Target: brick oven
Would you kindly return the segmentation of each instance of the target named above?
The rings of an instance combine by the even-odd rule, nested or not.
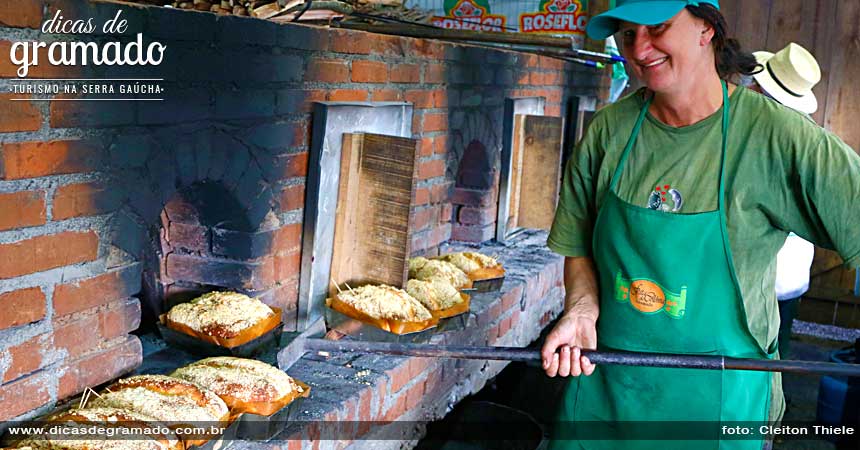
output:
[[[441,342],[517,345],[529,344],[561,309],[561,258],[544,248],[544,233],[530,229],[503,244],[491,241],[496,236],[507,99],[540,99],[544,116],[559,117],[578,96],[595,96],[601,82],[596,72],[548,57],[434,41],[111,2],[76,0],[23,0],[14,8],[0,7],[0,56],[8,53],[14,41],[40,39],[40,23],[60,8],[70,17],[112,17],[121,8],[132,30],[167,45],[164,62],[158,67],[84,66],[70,69],[35,65],[26,80],[16,79],[15,65],[0,57],[0,255],[0,421],[37,417],[88,387],[95,387],[136,369],[147,356],[141,344],[160,312],[201,292],[224,288],[245,292],[283,310],[286,331],[302,329],[310,303],[301,277],[303,237],[318,230],[306,223],[309,159],[317,102],[380,104],[384,102],[409,105],[405,136],[417,141],[415,188],[411,206],[410,253],[433,255],[465,246],[501,256],[509,272],[501,292],[474,297],[469,329],[435,338]],[[306,411],[308,420],[431,420],[445,414],[456,401],[478,389],[505,364],[362,356],[349,359],[301,360],[290,373],[315,387]],[[60,78],[103,79],[161,78],[164,101],[115,102],[79,101],[67,94],[10,94],[11,87]],[[314,448],[322,430],[313,422],[261,447],[246,442],[242,448]],[[351,435],[320,445],[340,449],[369,431],[356,426]],[[420,438],[420,429],[402,440]],[[101,38],[77,35],[78,40]]]

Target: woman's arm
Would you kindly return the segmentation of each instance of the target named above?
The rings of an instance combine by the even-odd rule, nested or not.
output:
[[[780,181],[767,183],[768,193],[763,208],[770,222],[785,231],[791,231],[819,246],[837,251],[849,267],[860,266],[860,229],[857,225],[860,211],[860,156],[840,139],[831,133],[806,120],[795,119],[794,130],[780,130],[782,157],[781,164],[773,169],[783,171],[784,175],[777,175],[776,179]]]
[[[586,356],[581,356],[581,349],[595,349],[597,344],[596,323],[599,313],[599,297],[597,275],[592,259],[588,257],[566,257],[564,266],[565,306],[563,315],[548,335],[542,349],[543,367],[550,377],[557,375],[566,376],[570,375],[577,376],[583,373],[590,375],[595,369]]]

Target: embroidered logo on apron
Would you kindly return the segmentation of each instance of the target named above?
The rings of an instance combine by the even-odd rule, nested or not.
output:
[[[658,186],[650,193],[648,201],[648,207],[653,210],[659,210],[665,212],[678,212],[683,205],[683,198],[679,190],[673,189],[669,183],[664,185]]]
[[[686,295],[687,289],[686,285],[681,287],[680,293],[673,293],[651,280],[645,279],[625,279],[618,271],[615,282],[615,299],[620,302],[629,302],[634,309],[646,314],[653,314],[662,311],[674,318],[682,318],[685,313]]]

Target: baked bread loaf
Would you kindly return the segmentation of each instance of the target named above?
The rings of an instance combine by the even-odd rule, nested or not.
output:
[[[35,449],[48,448],[52,449],[99,450],[104,449],[127,450],[149,449],[168,450],[184,450],[184,445],[172,431],[165,434],[156,428],[158,420],[154,417],[132,411],[113,408],[97,408],[74,409],[57,414],[48,418],[48,422],[55,422],[64,428],[79,428],[80,433],[75,434],[75,439],[57,439],[48,437],[36,438],[20,443]],[[86,439],[91,433],[79,434],[86,432],[89,426],[95,424],[110,429],[116,439],[104,440],[105,434],[92,435],[92,439]],[[132,429],[141,434],[131,437],[132,430],[120,430],[121,428]]]
[[[417,257],[419,258],[412,258],[409,263],[409,278],[414,279],[427,281],[437,279],[445,280],[457,289],[471,286],[471,280],[463,271],[454,265],[446,261]]]
[[[165,325],[178,331],[227,347],[233,347],[250,341],[277,326],[280,322],[280,314],[257,299],[233,292],[210,292],[194,299],[189,302],[176,305],[163,317]]]
[[[374,319],[384,319],[409,322],[420,322],[433,319],[431,313],[419,302],[405,291],[391,286],[383,285],[376,286],[366,285],[357,288],[344,291],[338,294],[337,299],[344,303]],[[327,306],[331,307],[331,299],[327,299]]]
[[[501,269],[501,264],[494,258],[475,252],[459,252],[440,256],[439,259],[453,264],[465,273],[470,274],[486,268],[497,268]]]
[[[229,410],[225,402],[213,392],[189,381],[162,375],[141,375],[120,380],[109,387],[99,396],[89,402],[90,407],[105,407],[122,409],[150,416],[160,421],[168,422],[177,426],[205,422],[226,424],[230,417]],[[197,445],[201,444],[215,437],[181,436],[187,444]]]
[[[279,369],[263,362],[256,360],[232,357],[214,357],[201,360],[176,370],[170,376],[190,381],[212,391],[223,399],[234,415],[243,412],[264,415],[271,415],[298,397],[307,396],[309,388],[301,384]]]
[[[422,267],[429,262],[429,259],[424,257],[414,257],[409,259],[408,264],[408,268],[409,278],[414,278]]]
[[[410,295],[416,299],[430,311],[437,311],[447,309],[464,302],[465,300],[459,292],[450,283],[445,280],[439,278],[428,280],[418,280],[414,279],[408,280],[406,290]]]

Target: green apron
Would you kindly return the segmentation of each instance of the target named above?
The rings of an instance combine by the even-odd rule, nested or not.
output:
[[[628,156],[633,148],[651,101],[645,102],[613,177],[595,225],[593,252],[599,276],[600,306],[597,335],[600,349],[760,358],[775,356],[762,351],[748,330],[742,298],[733,265],[725,222],[724,177],[729,110],[727,90],[723,83],[722,143],[717,210],[692,214],[668,213],[625,203],[614,190]],[[737,421],[762,423],[768,419],[772,375],[765,372],[630,367],[599,365],[591,376],[572,379],[562,403],[559,422],[577,422],[576,429],[586,431],[586,422],[599,423],[600,432],[573,441],[569,433],[560,433],[551,444],[551,449],[762,449],[762,440],[643,440],[641,423],[636,427],[623,422],[656,421],[657,438],[672,439],[672,423],[687,421],[703,421],[715,424]],[[690,439],[700,438],[680,429]]]

